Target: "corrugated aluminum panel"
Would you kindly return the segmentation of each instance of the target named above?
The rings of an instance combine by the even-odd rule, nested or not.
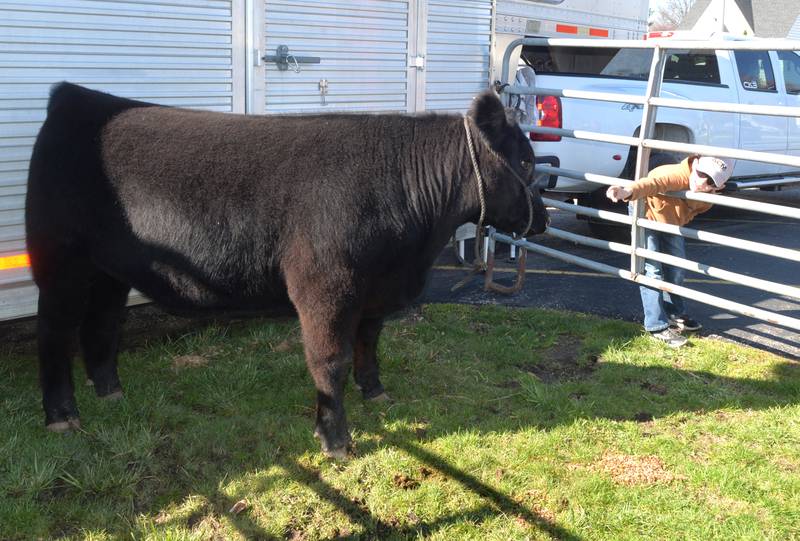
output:
[[[234,11],[239,0],[38,0],[7,1],[0,3],[0,180],[0,257],[24,251],[24,198],[28,163],[34,139],[44,118],[49,87],[54,83],[64,80],[125,96],[164,104],[231,112],[245,96],[234,96],[238,84],[235,18],[245,15]],[[26,269],[0,271],[0,320],[35,313],[35,292]]]
[[[425,109],[433,111],[451,111],[462,112],[466,110],[474,96],[487,88],[490,75],[489,57],[491,41],[492,15],[492,0],[430,0],[428,4],[426,66],[426,90]]]
[[[278,45],[287,45],[292,55],[321,57],[320,64],[299,64],[299,73],[292,70],[280,71],[274,62],[266,62],[266,112],[389,111],[407,111],[409,96],[408,56],[409,52],[409,1],[370,0],[354,2],[313,0],[267,0],[265,14],[265,54],[274,55]],[[324,105],[319,83],[323,79],[328,82]]]

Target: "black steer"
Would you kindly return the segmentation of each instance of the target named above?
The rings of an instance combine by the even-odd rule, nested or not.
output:
[[[538,193],[531,194],[518,179],[531,180],[533,155],[528,139],[508,120],[497,96],[487,92],[475,99],[467,120],[458,115],[346,114],[286,116],[247,116],[179,109],[138,102],[62,83],[52,89],[46,119],[36,141],[30,166],[26,207],[27,242],[35,281],[39,288],[38,335],[41,386],[47,427],[58,431],[79,425],[70,365],[79,338],[87,372],[99,396],[122,396],[116,361],[122,315],[131,286],[172,312],[222,311],[295,312],[299,315],[307,363],[317,390],[316,432],[327,455],[344,456],[350,441],[342,394],[352,362],[355,380],[367,399],[383,395],[375,351],[385,316],[418,297],[435,258],[460,224],[477,220],[480,210],[478,183],[466,136],[469,129],[484,184],[486,222],[506,231],[523,232],[533,212],[532,232],[543,232],[549,219]]]

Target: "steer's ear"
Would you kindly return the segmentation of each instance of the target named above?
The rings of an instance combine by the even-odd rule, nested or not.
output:
[[[493,146],[497,146],[502,140],[509,125],[507,121],[505,109],[497,95],[491,89],[482,93],[475,98],[470,108],[469,115],[475,123],[479,130]]]

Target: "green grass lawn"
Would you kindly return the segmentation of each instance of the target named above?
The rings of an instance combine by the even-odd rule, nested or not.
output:
[[[493,307],[429,305],[390,323],[380,342],[384,383],[394,402],[365,404],[351,384],[345,399],[356,452],[348,462],[326,460],[312,435],[315,393],[304,363],[296,320],[264,320],[218,326],[121,354],[120,373],[127,396],[117,403],[98,400],[90,387],[76,385],[84,429],[64,436],[44,431],[34,355],[3,356],[0,366],[0,539],[408,539],[698,539],[800,539],[800,365],[767,353],[712,339],[692,338],[690,346],[676,351],[647,339],[636,325],[567,313]],[[85,379],[81,366],[75,368],[76,383]]]

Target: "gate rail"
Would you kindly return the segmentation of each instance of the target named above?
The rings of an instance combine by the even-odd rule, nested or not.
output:
[[[661,40],[657,41],[524,38],[509,43],[503,58],[501,81],[508,81],[510,58],[515,48],[527,45],[570,47],[654,49],[645,96],[543,88],[535,86],[506,85],[499,90],[506,95],[530,94],[643,105],[641,128],[638,137],[623,136],[577,130],[538,127],[530,124],[519,126],[525,131],[636,147],[638,151],[634,180],[647,176],[650,150],[655,149],[692,154],[699,154],[784,165],[800,168],[800,157],[731,148],[663,141],[654,138],[657,108],[662,107],[800,118],[800,107],[753,105],[713,102],[693,102],[659,97],[667,51],[677,49],[712,50],[759,50],[800,51],[800,42],[782,40],[733,41]],[[631,255],[630,270],[621,269],[521,239],[516,240],[491,228],[488,237],[488,256],[490,263],[486,278],[487,289],[491,286],[495,242],[501,242],[660,290],[673,293],[729,311],[800,331],[800,320],[645,276],[643,270],[645,259],[658,261],[711,277],[775,294],[800,299],[800,288],[749,276],[685,259],[647,250],[644,244],[644,228],[799,262],[800,251],[679,226],[660,223],[645,219],[645,206],[641,200],[633,201],[633,216],[565,203],[548,198],[543,198],[546,205],[583,215],[631,225],[631,245],[600,240],[552,228],[545,232],[551,236],[588,246]],[[721,195],[683,191],[669,192],[670,196],[800,220],[800,208],[737,199]],[[604,185],[630,185],[630,180],[536,164],[536,172],[585,180]]]

